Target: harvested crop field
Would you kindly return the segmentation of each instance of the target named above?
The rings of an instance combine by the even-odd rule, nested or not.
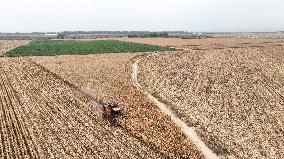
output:
[[[124,105],[126,114],[128,117],[123,128],[145,143],[168,157],[199,158],[203,158],[203,157],[194,145],[182,135],[179,129],[171,122],[170,118],[164,115],[153,102],[150,102],[145,95],[134,86],[131,77],[132,64],[135,59],[144,56],[144,54],[119,54],[97,55],[75,56],[40,57],[32,57],[32,60],[54,72],[72,83],[74,83],[80,87],[84,91],[92,95],[99,100],[105,101],[116,100]]]
[[[31,41],[27,40],[0,40],[0,56],[4,54],[4,53],[9,51],[15,48],[29,43]]]
[[[171,47],[187,49],[194,49],[198,50],[203,49],[215,49],[234,48],[251,48],[249,47],[255,48],[269,46],[284,46],[284,39],[259,39],[237,38],[218,38],[196,39],[192,39],[170,38],[120,38],[122,39],[118,39],[118,40],[145,44],[162,46],[163,47]]]
[[[101,120],[98,111],[99,105],[93,99],[81,92],[75,87],[39,65],[25,58],[0,58],[0,154],[0,158],[166,158],[165,154],[155,150],[150,146],[138,139],[130,133],[120,128],[111,127],[105,122]]]
[[[215,152],[219,157],[230,158],[283,158],[284,140],[284,85],[283,81],[284,73],[284,53],[283,40],[271,39],[260,39],[256,40],[248,39],[198,39],[181,42],[177,39],[165,40],[163,44],[155,43],[159,38],[150,40],[151,44],[166,46],[170,43],[185,50],[180,51],[161,53],[135,53],[113,54],[48,56],[21,58],[0,58],[0,100],[0,128],[0,158],[16,158],[20,156],[25,156],[35,158],[145,158],[204,158],[199,149],[181,131],[155,104],[141,90],[137,89],[132,77],[134,63],[139,62],[138,82],[144,90],[150,93],[167,106],[190,127],[194,129],[209,148]],[[123,120],[121,128],[112,127],[100,117],[99,102],[104,102],[114,100],[123,105],[128,120]]]
[[[194,127],[198,133],[211,149],[215,151],[219,156],[237,158],[284,158],[284,73],[284,47],[271,47],[267,46],[263,48],[253,48],[196,50],[182,51],[173,53],[157,54],[143,58],[140,64],[140,72],[138,79],[143,88],[162,101],[163,101],[184,121],[189,125]]]

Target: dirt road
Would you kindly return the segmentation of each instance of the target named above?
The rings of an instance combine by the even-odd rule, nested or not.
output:
[[[218,158],[216,154],[210,149],[205,145],[205,144],[200,138],[195,131],[193,127],[190,127],[183,121],[164,103],[163,103],[142,88],[138,81],[139,68],[139,64],[142,59],[143,58],[136,60],[134,64],[132,66],[132,77],[134,85],[138,86],[137,87],[137,89],[141,90],[148,98],[150,100],[154,102],[164,114],[168,115],[171,119],[176,125],[176,126],[180,127],[180,128],[182,132],[187,138],[189,140],[196,145],[196,146],[207,159],[216,159]],[[147,56],[146,57],[146,58],[150,58],[152,56],[157,54],[151,54]]]

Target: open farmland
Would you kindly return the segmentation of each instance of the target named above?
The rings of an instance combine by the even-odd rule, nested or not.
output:
[[[283,41],[275,39],[271,40],[265,39],[254,40],[250,39],[232,39],[213,41],[217,39],[203,39],[205,44],[198,48],[194,48],[181,45],[185,50],[172,52],[140,53],[81,55],[42,56],[22,58],[0,58],[1,65],[0,114],[1,120],[0,153],[2,158],[6,157],[28,156],[36,158],[89,158],[94,156],[98,158],[204,158],[198,147],[183,134],[180,128],[151,101],[142,91],[137,88],[133,79],[133,64],[139,61],[138,82],[144,90],[149,92],[168,107],[190,127],[194,129],[209,148],[215,152],[219,157],[232,158],[283,158],[284,140],[283,131],[284,127],[283,86],[284,66]],[[112,127],[101,119],[98,102],[104,102],[114,100],[122,104],[128,119],[123,121],[121,128]],[[191,40],[185,45],[194,45]],[[178,46],[173,38],[172,44]]]
[[[31,41],[27,40],[0,40],[0,55],[1,57],[4,53],[9,51],[13,49],[22,45],[28,44]]]
[[[74,55],[72,54],[79,55],[94,54],[103,53],[111,53],[132,52],[136,52],[159,51],[167,51],[175,49],[166,48],[144,44],[137,44],[112,40],[83,40],[85,41],[79,40],[45,40],[41,41],[33,41],[26,45],[18,47],[6,53],[6,55],[11,56],[43,56],[66,55]]]
[[[164,158],[164,155],[148,146],[126,131],[122,129],[108,126],[107,123],[101,120],[98,111],[99,105],[91,98],[82,93],[74,87],[49,71],[25,58],[1,58],[0,61],[0,88],[0,121],[0,158],[23,158],[27,157],[32,158],[113,158]]]
[[[32,60],[54,72],[70,82],[75,83],[83,90],[94,96],[96,98],[103,101],[116,100],[124,105],[126,114],[129,117],[124,126],[125,129],[135,136],[154,148],[170,157],[199,158],[203,158],[193,144],[184,137],[176,126],[171,122],[170,118],[164,115],[153,102],[149,101],[146,96],[135,87],[131,79],[131,67],[132,63],[135,59],[140,57],[139,54],[105,54],[103,55],[71,56],[43,57],[33,57]]]
[[[170,38],[121,38],[117,40],[123,41],[139,43],[143,44],[156,45],[164,47],[172,47],[186,49],[194,49],[198,50],[203,49],[215,49],[234,48],[243,48],[256,47],[254,48],[269,46],[284,46],[284,39],[260,39],[238,38],[218,38],[196,39],[192,39]]]
[[[140,73],[138,76],[139,83],[152,94],[165,103],[184,121],[186,121],[188,125],[193,126],[201,137],[204,142],[220,156],[238,158],[284,158],[284,80],[284,47],[267,47],[262,48],[239,48],[199,50],[180,51],[175,53],[155,54],[151,56],[143,58],[140,64]]]
[[[131,68],[127,69],[133,58],[140,54],[126,54],[116,57],[112,54],[109,56],[105,55],[89,56],[68,56],[42,57],[43,61],[47,61],[47,63],[41,63],[40,57],[33,57],[34,61],[40,60],[36,64],[28,58],[0,58],[1,67],[1,105],[0,116],[1,121],[0,152],[1,158],[16,158],[20,157],[41,158],[109,158],[113,157],[118,158],[177,158],[182,157],[189,158],[203,158],[203,156],[195,146],[181,134],[180,130],[173,124],[169,118],[159,111],[160,110],[132,85],[132,81],[129,78]],[[97,102],[113,100],[111,99],[119,100],[125,107],[128,118],[123,124],[122,128],[109,127],[108,123],[102,120],[99,111],[100,106]],[[53,72],[60,73],[61,77],[51,72],[38,64],[48,64],[52,64],[51,70],[54,70],[54,66],[59,65],[63,67],[62,72],[57,72],[58,68]],[[81,87],[80,88],[68,82],[76,83],[71,77],[78,80],[76,84]]]

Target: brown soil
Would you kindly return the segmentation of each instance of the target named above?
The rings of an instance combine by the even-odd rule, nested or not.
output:
[[[142,54],[106,54],[102,55],[74,56],[41,57],[34,57],[33,60],[59,75],[65,79],[78,86],[82,90],[93,96],[95,99],[103,101],[116,100],[124,106],[128,118],[122,127],[141,141],[145,142],[147,145],[168,157],[175,158],[203,158],[203,157],[193,144],[184,137],[181,132],[167,116],[162,113],[156,105],[152,102],[140,91],[135,86],[131,78],[132,62],[140,56],[145,56]]]
[[[263,48],[249,48],[213,50],[195,50],[161,54],[144,59],[140,65],[142,71],[138,79],[140,84],[158,98],[164,101],[189,125],[195,127],[198,133],[207,144],[210,147],[221,156],[240,158],[283,158],[284,140],[283,130],[284,130],[284,59],[284,47],[267,47]]]
[[[106,122],[101,119],[98,109],[101,106],[91,98],[78,90],[73,85],[68,83],[58,76],[50,72],[44,68],[25,58],[0,58],[0,158],[166,158],[167,156],[157,151],[147,144],[123,129],[109,126]]]

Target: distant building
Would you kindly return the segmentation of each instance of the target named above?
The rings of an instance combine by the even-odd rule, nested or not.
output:
[[[56,37],[59,35],[57,34],[44,34],[44,36],[51,36],[54,37],[52,36]]]

